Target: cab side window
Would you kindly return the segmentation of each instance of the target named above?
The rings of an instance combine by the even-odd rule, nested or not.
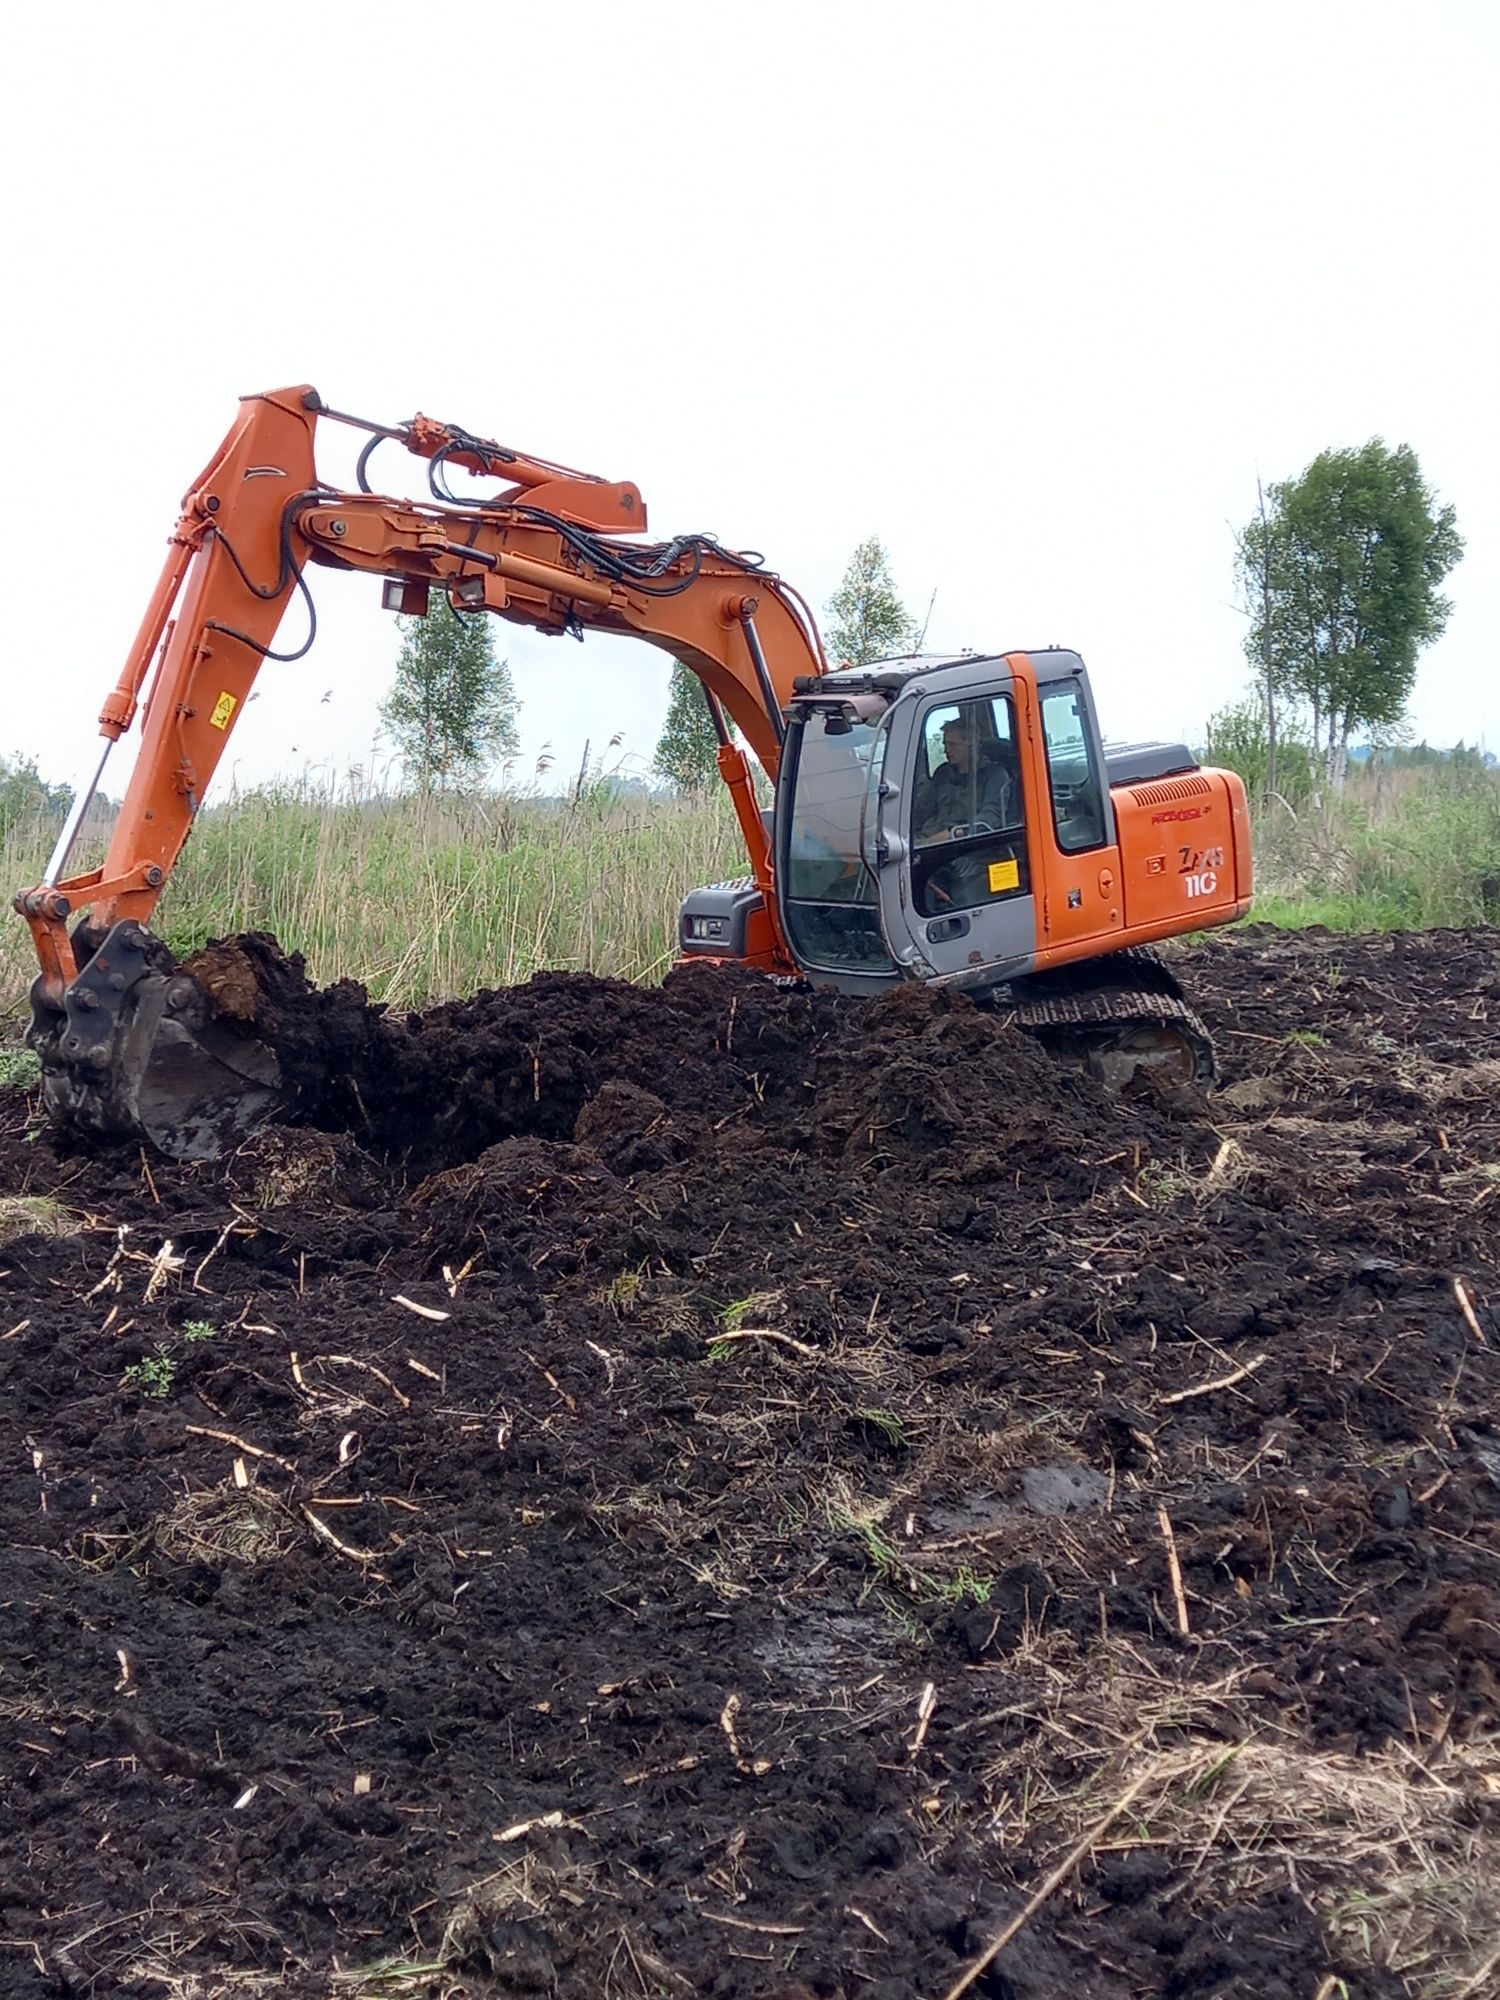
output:
[[[1040,705],[1058,847],[1068,854],[1102,845],[1106,838],[1106,821],[1100,775],[1083,714],[1080,692],[1075,682],[1063,682],[1040,689]]]
[[[1026,846],[1024,800],[1012,705],[1009,696],[997,695],[932,708],[923,719],[912,812],[913,870],[916,904],[924,916],[938,916],[1029,893],[1029,863]]]

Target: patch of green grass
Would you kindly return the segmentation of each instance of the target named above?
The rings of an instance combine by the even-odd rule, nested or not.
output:
[[[989,1602],[993,1591],[993,1578],[975,1570],[966,1562],[960,1564],[952,1575],[930,1580],[931,1595],[936,1600],[954,1604],[971,1603],[981,1607]]]
[[[32,1088],[39,1082],[41,1074],[40,1060],[33,1050],[24,1046],[0,1046],[0,1088]]]
[[[1146,1201],[1155,1206],[1168,1206],[1174,1201],[1194,1193],[1196,1185],[1188,1174],[1161,1161],[1149,1160],[1141,1168],[1136,1180],[1136,1188]]]
[[[1291,928],[1319,925],[1341,932],[1419,929],[1437,925],[1466,926],[1500,922],[1500,773],[1471,759],[1437,762],[1418,768],[1370,768],[1352,773],[1344,793],[1296,799],[1294,807],[1263,799],[1252,806],[1257,893],[1255,919]]]
[[[963,1562],[951,1573],[930,1572],[907,1561],[895,1542],[886,1534],[876,1514],[833,1502],[825,1510],[830,1528],[855,1535],[862,1545],[873,1575],[861,1596],[861,1602],[873,1594],[889,1607],[888,1593],[896,1589],[914,1604],[988,1603],[994,1581]]]
[[[772,1291],[753,1293],[722,1308],[720,1315],[721,1324],[725,1332],[737,1332],[749,1324],[763,1324],[781,1302],[781,1293]]]
[[[1342,933],[1362,933],[1413,928],[1400,906],[1377,898],[1344,896],[1304,896],[1273,893],[1256,897],[1252,919],[1281,928],[1292,929],[1319,927]]]

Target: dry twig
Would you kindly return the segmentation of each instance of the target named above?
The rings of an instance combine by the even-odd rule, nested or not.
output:
[[[1026,1905],[946,1992],[942,2000],[956,2000],[969,1991],[994,1961],[1065,1882],[1069,1879],[1104,1833],[1120,1818],[1158,1772],[1148,1767],[1126,1789],[1108,1810],[1081,1838],[1045,1880]]]
[[[1475,1312],[1470,1296],[1462,1278],[1455,1276],[1453,1283],[1455,1298],[1472,1333],[1481,1346],[1488,1346],[1488,1341]]]
[[[1243,1366],[1226,1375],[1159,1397],[1160,1405],[1173,1405],[1230,1387],[1252,1375],[1270,1359],[1269,1354],[1262,1353]]]
[[[792,1349],[805,1358],[817,1358],[819,1352],[817,1348],[772,1328],[741,1327],[736,1329],[716,1332],[708,1337],[710,1345],[754,1339],[780,1344]]]
[[[1165,1547],[1179,1630],[1182,1636],[1189,1637],[1191,1630],[1187,1603],[1173,1527],[1165,1505],[1158,1505],[1158,1520]]]
[[[445,1321],[452,1316],[446,1311],[424,1305],[403,1295],[393,1295],[393,1302],[424,1318],[434,1321]]]
[[[288,1460],[271,1451],[256,1446],[229,1431],[189,1424],[184,1427],[187,1434],[205,1437],[233,1446],[238,1450],[257,1458],[270,1461],[289,1473],[295,1473],[297,1469],[296,1462]]]

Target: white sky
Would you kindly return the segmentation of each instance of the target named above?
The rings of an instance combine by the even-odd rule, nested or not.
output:
[[[1257,476],[1286,477],[1327,445],[1408,441],[1468,540],[1447,637],[1424,659],[1413,714],[1419,734],[1500,743],[1500,440],[1496,250],[1500,11],[1481,0],[1081,4],[658,5],[151,5],[7,9],[0,144],[7,273],[6,700],[0,750],[36,752],[49,777],[74,777],[153,582],[180,494],[232,420],[239,393],[310,380],[335,406],[389,421],[424,412],[643,488],[655,536],[700,529],[760,551],[821,610],[857,541],[877,531],[919,616],[936,590],[930,647],[1072,644],[1089,660],[1109,735],[1188,734],[1245,683],[1229,527],[1250,515]],[[397,640],[374,581],[313,572],[324,636],[304,663],[267,667],[227,759],[241,781],[368,761]],[[547,743],[565,768],[619,732],[627,760],[648,761],[666,702],[666,657],[627,642],[549,640],[499,627],[523,700],[524,770]],[[415,492],[422,467],[391,446],[375,466]],[[346,435],[330,428],[325,477],[349,478]]]

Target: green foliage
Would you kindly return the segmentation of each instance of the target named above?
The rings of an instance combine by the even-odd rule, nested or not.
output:
[[[203,1320],[190,1320],[182,1328],[182,1339],[188,1344],[198,1344],[214,1338],[217,1330],[211,1321]]]
[[[1452,506],[1439,508],[1410,446],[1389,447],[1377,438],[1360,448],[1324,451],[1298,477],[1269,488],[1266,508],[1238,536],[1238,574],[1252,613],[1245,653],[1259,675],[1268,655],[1274,690],[1307,706],[1313,738],[1332,783],[1343,784],[1351,735],[1357,729],[1381,732],[1399,727],[1413,683],[1420,650],[1443,632],[1450,607],[1438,588],[1464,551]]]
[[[680,662],[673,662],[668,710],[653,760],[653,769],[681,792],[689,793],[711,785],[718,776],[718,738],[709,712],[703,687],[696,674]]]
[[[379,711],[418,790],[461,790],[479,785],[499,756],[516,752],[518,702],[508,664],[496,658],[490,616],[485,612],[455,612],[443,591],[433,591],[426,618],[400,618],[402,640],[394,684]]]
[[[41,1069],[39,1058],[29,1047],[0,1047],[0,1088],[31,1088],[40,1081]]]
[[[175,1382],[176,1364],[166,1347],[158,1346],[154,1354],[126,1367],[124,1372],[125,1380],[144,1396],[156,1399],[166,1399],[171,1393]]]
[[[1264,702],[1257,696],[1251,696],[1216,713],[1208,721],[1205,762],[1238,773],[1252,798],[1261,801],[1271,788],[1270,730]],[[1307,727],[1299,717],[1283,715],[1278,718],[1276,753],[1275,792],[1281,799],[1300,804],[1315,788],[1316,756]]]
[[[12,757],[0,755],[0,837],[8,837],[13,830],[60,824],[72,799],[72,791],[68,786],[51,784],[41,778],[33,758],[28,756]]]
[[[1256,916],[1263,921],[1293,926],[1317,923],[1341,930],[1417,929],[1435,925],[1465,926],[1500,922],[1500,773],[1469,760],[1450,761],[1390,771],[1375,763],[1355,770],[1344,793],[1292,809],[1270,806],[1255,821]]]
[[[824,639],[830,663],[858,665],[911,652],[917,643],[917,626],[898,595],[886,550],[878,537],[870,536],[855,550],[839,588],[826,605],[832,622]]]

